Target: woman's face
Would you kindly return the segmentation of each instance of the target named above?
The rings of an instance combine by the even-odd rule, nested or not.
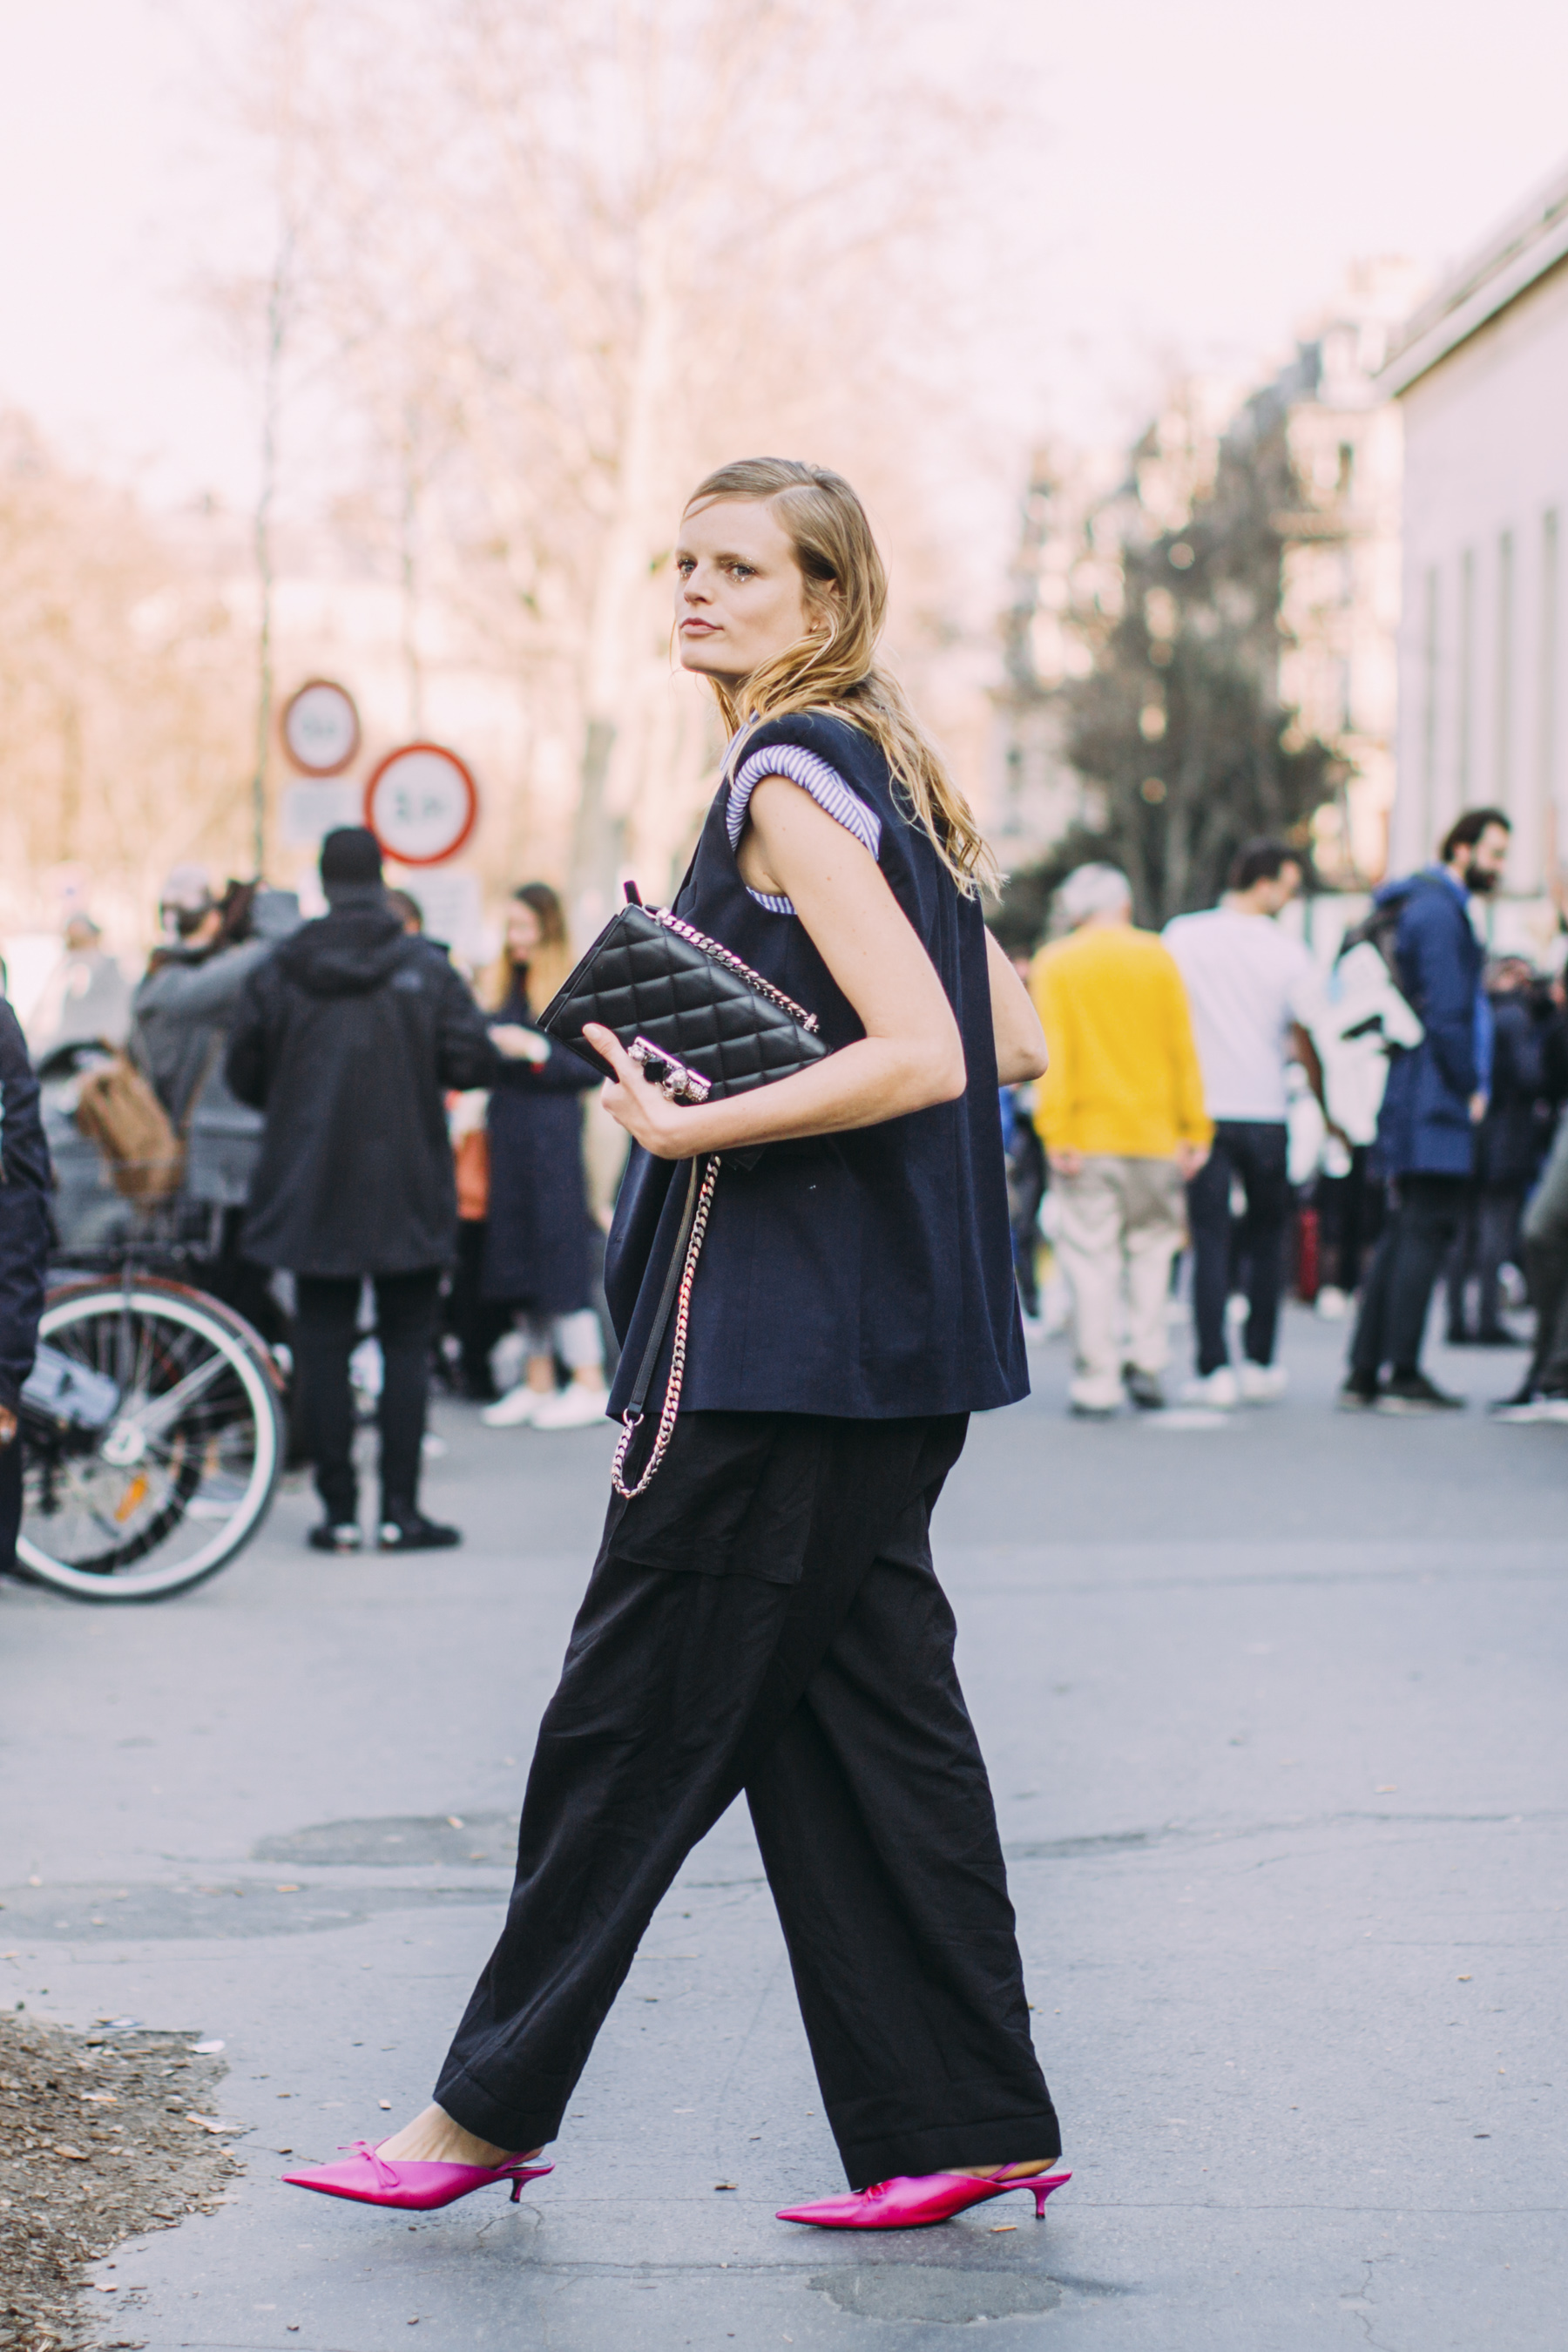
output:
[[[760,500],[724,500],[708,504],[685,514],[675,555],[675,623],[683,667],[735,687],[809,633],[804,581],[791,542],[767,502]]]
[[[510,906],[507,918],[506,940],[508,950],[514,962],[527,963],[541,943],[542,929],[538,914],[526,901],[513,900]]]

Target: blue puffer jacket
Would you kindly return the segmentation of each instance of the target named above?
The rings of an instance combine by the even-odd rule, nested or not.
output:
[[[1394,958],[1402,988],[1425,1025],[1426,1034],[1418,1047],[1394,1051],[1380,1119],[1373,1165],[1384,1176],[1426,1173],[1467,1177],[1472,1172],[1477,1138],[1468,1106],[1481,1081],[1477,1056],[1477,1012],[1485,955],[1458,890],[1436,873],[1427,872],[1385,886],[1375,895],[1379,907],[1405,902],[1394,940]]]

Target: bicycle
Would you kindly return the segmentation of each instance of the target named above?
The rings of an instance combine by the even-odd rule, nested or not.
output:
[[[237,1555],[264,1520],[287,1454],[279,1367],[264,1342],[241,1317],[179,1275],[201,1265],[204,1213],[177,1199],[142,1206],[89,1245],[70,1247],[47,1292],[36,1366],[22,1392],[23,1512],[17,1570],[34,1581],[87,1601],[132,1602],[165,1598],[200,1584]]]

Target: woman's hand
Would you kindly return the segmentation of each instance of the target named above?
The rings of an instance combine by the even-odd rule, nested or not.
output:
[[[616,1077],[605,1084],[601,1097],[605,1108],[652,1157],[671,1160],[691,1157],[702,1146],[692,1139],[693,1106],[675,1104],[631,1059],[612,1031],[596,1023],[584,1025],[583,1038],[616,1071]]]
[[[510,1059],[529,1061],[537,1066],[548,1060],[550,1049],[548,1041],[539,1034],[521,1024],[503,1024],[491,1026],[489,1033],[492,1043],[504,1056]]]

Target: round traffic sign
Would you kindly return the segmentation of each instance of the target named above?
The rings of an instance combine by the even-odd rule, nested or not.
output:
[[[280,732],[290,762],[302,773],[323,778],[341,774],[357,755],[362,735],[356,706],[347,689],[332,681],[319,678],[307,681],[289,698],[280,715]]]
[[[434,866],[452,856],[465,845],[478,819],[478,790],[468,769],[454,752],[436,744],[417,742],[401,746],[383,758],[364,788],[364,821],[386,855],[407,866]]]

